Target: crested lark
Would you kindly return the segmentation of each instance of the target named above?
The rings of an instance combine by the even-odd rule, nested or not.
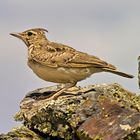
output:
[[[133,78],[133,76],[129,74],[124,73],[117,70],[116,67],[102,60],[95,56],[89,55],[89,54],[78,51],[71,47],[58,43],[52,42],[47,39],[45,35],[45,32],[49,32],[45,29],[41,28],[37,28],[33,29],[27,30],[21,33],[12,33],[10,34],[22,40],[26,45],[28,49],[28,65],[33,71],[37,76],[46,81],[65,84],[64,88],[63,88],[58,91],[52,96],[48,99],[55,99],[64,91],[71,87],[75,86],[77,82],[87,78],[88,77],[95,73],[102,72],[109,72],[125,77],[129,78]]]

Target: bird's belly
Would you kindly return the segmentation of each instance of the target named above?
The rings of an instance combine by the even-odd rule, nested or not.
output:
[[[88,68],[65,68],[63,67],[55,68],[41,65],[37,63],[31,64],[29,61],[28,63],[29,66],[37,76],[46,81],[48,81],[58,83],[63,83],[76,82],[84,79],[88,77],[93,73],[95,73]]]

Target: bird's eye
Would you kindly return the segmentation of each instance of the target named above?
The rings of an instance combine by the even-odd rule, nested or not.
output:
[[[32,36],[34,34],[32,32],[28,32],[27,34],[28,36]]]

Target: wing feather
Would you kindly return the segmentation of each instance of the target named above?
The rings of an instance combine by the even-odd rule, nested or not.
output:
[[[34,47],[34,48],[31,53],[32,56],[31,56],[33,60],[44,65],[52,67],[59,67],[57,66],[64,67],[69,67],[78,68],[91,67],[102,68],[106,68],[114,70],[116,69],[116,67],[102,60],[95,56],[89,55],[88,54],[77,51],[74,49],[70,47],[65,45],[52,42],[50,44],[42,47],[41,49],[39,48]]]

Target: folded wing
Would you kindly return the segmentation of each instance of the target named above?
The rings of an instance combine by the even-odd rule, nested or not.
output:
[[[44,47],[41,48],[43,49],[37,49],[37,48],[32,51],[32,59],[37,62],[43,64],[41,65],[46,65],[52,67],[58,67],[58,66],[62,67],[66,67],[81,68],[88,67],[105,68],[115,70],[116,68],[116,67],[102,60],[95,56],[89,55],[85,53],[79,52],[72,48],[68,46],[66,46],[62,44],[54,43],[52,41],[52,43]]]

